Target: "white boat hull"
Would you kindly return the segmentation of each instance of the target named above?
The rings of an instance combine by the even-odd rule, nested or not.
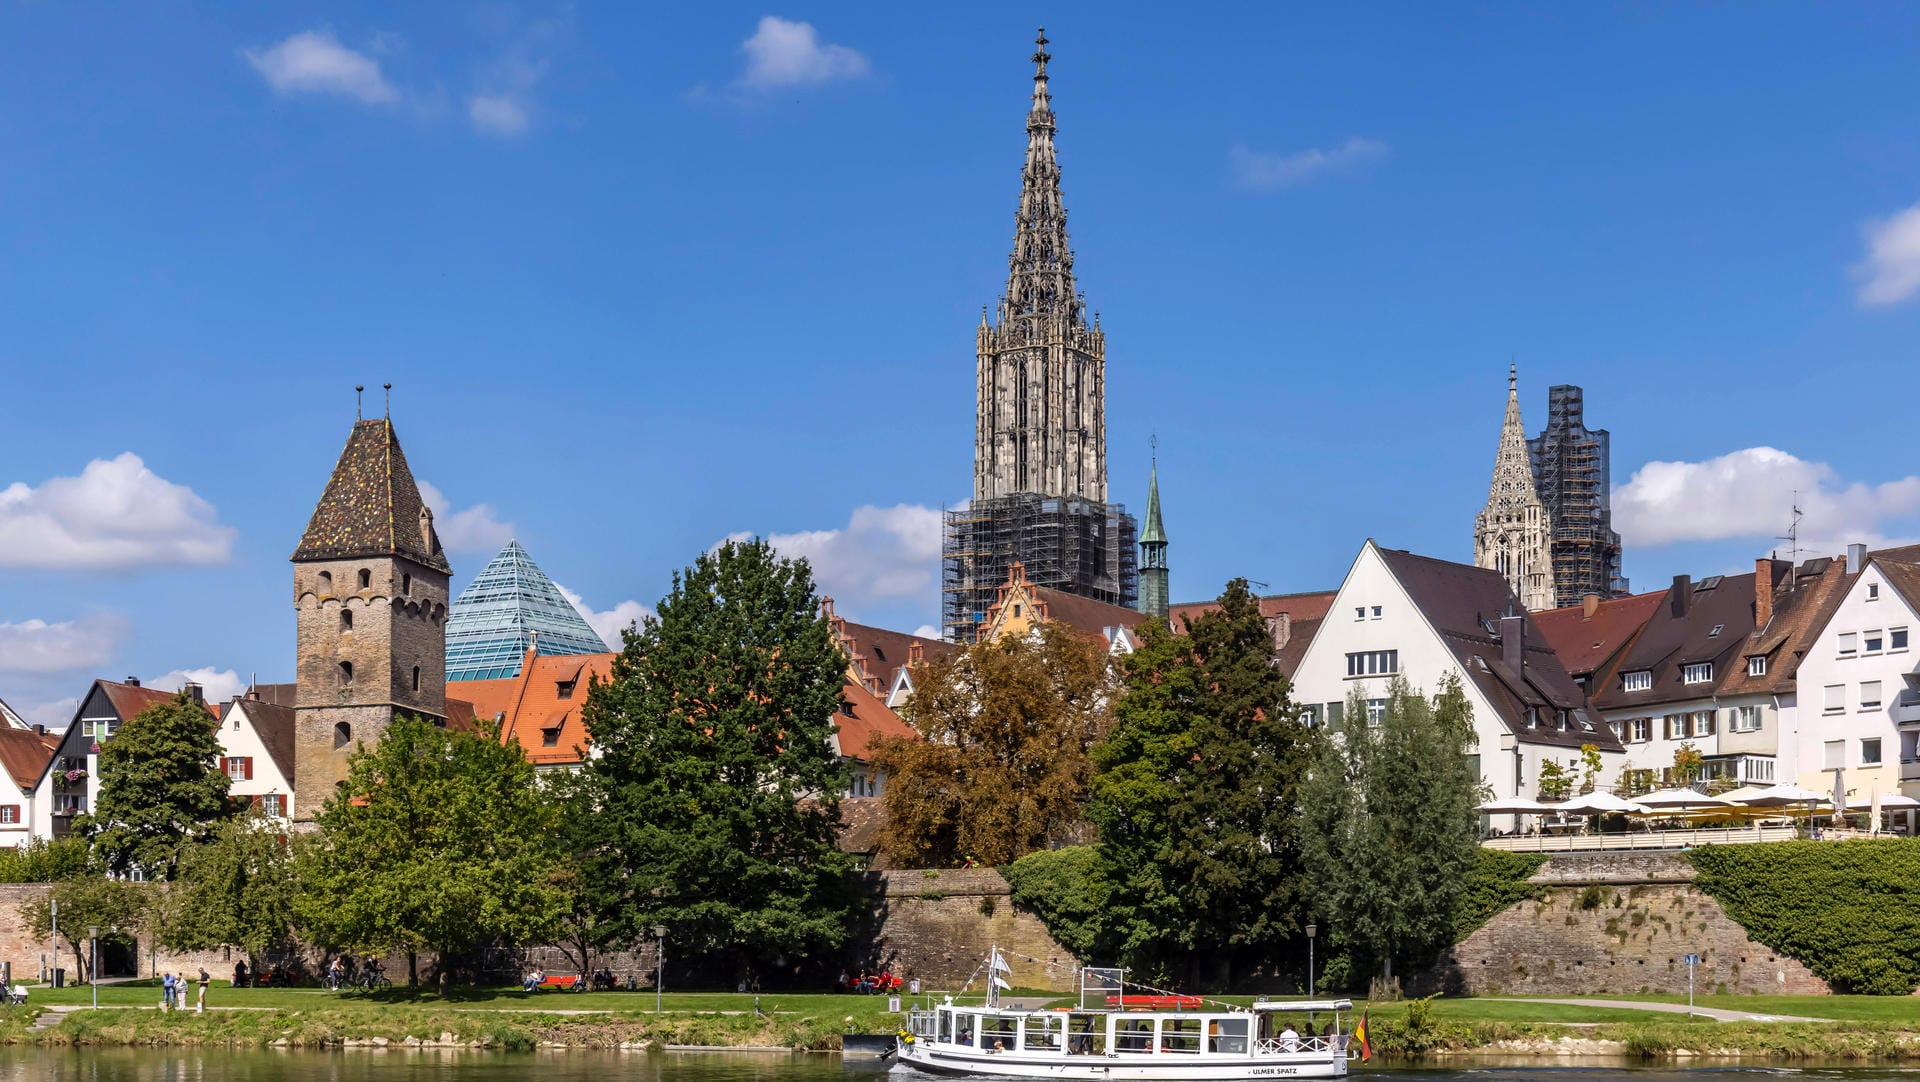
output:
[[[1028,1055],[1017,1053],[983,1054],[974,1050],[934,1048],[929,1041],[901,1045],[893,1070],[947,1076],[977,1076],[1077,1082],[1227,1082],[1279,1078],[1338,1078],[1347,1075],[1347,1059],[1343,1053],[1313,1052],[1234,1056],[1186,1054]]]

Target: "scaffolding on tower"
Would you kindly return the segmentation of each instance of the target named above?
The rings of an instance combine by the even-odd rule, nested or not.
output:
[[[1023,564],[1028,582],[1115,605],[1135,608],[1138,598],[1137,523],[1121,504],[1023,493],[971,502],[967,507],[944,512],[942,583],[942,622],[944,638],[959,643],[973,643],[1015,561]]]

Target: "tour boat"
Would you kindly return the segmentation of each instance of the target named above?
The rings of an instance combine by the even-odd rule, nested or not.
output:
[[[1252,1006],[1211,1005],[1193,996],[1125,996],[1117,970],[1083,970],[1080,1007],[1033,1009],[1001,1004],[998,992],[1008,987],[1009,968],[997,949],[990,955],[987,1002],[963,1006],[948,999],[930,1009],[913,1009],[896,1051],[896,1069],[943,1075],[969,1075],[1075,1082],[1220,1082],[1281,1077],[1334,1078],[1346,1076],[1350,1051],[1344,1016],[1352,1011],[1351,1000],[1256,1001]],[[1099,1006],[1088,1006],[1089,991],[1098,994]]]

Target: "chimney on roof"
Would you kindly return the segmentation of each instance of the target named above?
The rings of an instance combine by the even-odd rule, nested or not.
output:
[[[1524,664],[1525,615],[1507,615],[1500,618],[1499,631],[1502,659],[1509,669],[1516,673],[1522,672]]]
[[[123,682],[126,686],[138,687],[142,685],[139,678],[130,675],[125,678]]]
[[[182,690],[193,702],[204,703],[203,686],[195,682],[186,682],[183,686]]]
[[[1675,618],[1685,617],[1689,607],[1692,587],[1690,576],[1683,574],[1673,576],[1669,597],[1670,611]]]
[[[1601,599],[1597,593],[1585,593],[1582,599],[1583,620],[1591,620],[1596,614]]]
[[[1850,575],[1859,574],[1863,567],[1866,554],[1866,545],[1858,543],[1847,545],[1846,554],[1846,572]]]
[[[1770,621],[1773,610],[1773,599],[1775,568],[1775,562],[1769,558],[1760,558],[1755,561],[1755,584],[1754,625],[1756,629],[1764,629]]]
[[[48,732],[47,727],[43,724],[35,724],[33,727],[33,731],[38,735],[44,736]]]

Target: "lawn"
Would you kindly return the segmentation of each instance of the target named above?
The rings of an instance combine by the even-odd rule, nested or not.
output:
[[[371,992],[330,992],[318,988],[234,989],[224,981],[215,981],[208,988],[209,1007],[308,1010],[396,1007],[442,1010],[549,1011],[609,1011],[625,1014],[651,1014],[656,1002],[652,992],[521,992],[518,987],[452,990],[445,998],[433,991],[410,992],[403,988]],[[886,1015],[885,996],[768,993],[757,996],[759,1009],[768,1014],[853,1017],[858,1024],[880,1024]],[[731,993],[669,993],[663,996],[662,1009],[675,1014],[727,1012],[751,1013],[757,1004],[755,995]],[[101,984],[98,1001],[102,1007],[157,1007],[160,993],[153,984]],[[93,1004],[93,989],[82,985],[56,989],[30,985],[29,1002],[32,1006]]]

